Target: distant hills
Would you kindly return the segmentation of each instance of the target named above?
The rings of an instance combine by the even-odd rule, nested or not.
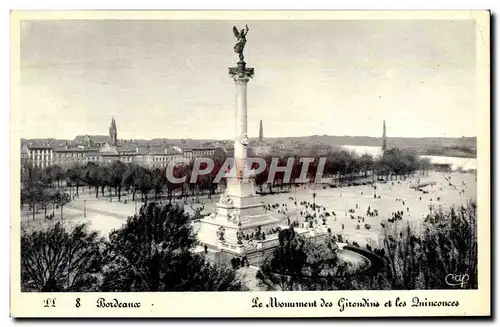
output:
[[[403,148],[451,147],[467,147],[476,148],[477,137],[471,137],[451,138],[435,137],[413,138],[395,137],[387,137],[387,146],[390,148],[394,147]],[[355,136],[341,136],[319,135],[312,135],[314,136],[292,137],[288,137],[266,138],[266,140],[272,143],[274,141],[290,142],[309,143],[321,143],[332,146],[341,146],[345,145],[362,146],[381,146],[381,137]]]

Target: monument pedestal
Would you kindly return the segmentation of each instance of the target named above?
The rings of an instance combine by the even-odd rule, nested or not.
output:
[[[221,197],[220,201],[216,205],[216,212],[204,218],[199,221],[200,227],[198,234],[200,242],[211,246],[220,248],[238,255],[244,255],[249,249],[247,236],[255,235],[257,231],[262,232],[268,235],[275,231],[277,227],[281,227],[280,220],[267,213],[261,200],[260,196],[255,194],[254,184],[251,180],[247,181],[237,178],[228,178],[226,191]],[[256,247],[254,243],[251,247]]]

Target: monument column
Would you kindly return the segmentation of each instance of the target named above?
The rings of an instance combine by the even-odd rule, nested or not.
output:
[[[254,68],[246,68],[246,63],[240,59],[236,67],[229,67],[229,73],[235,82],[236,88],[236,125],[234,145],[234,158],[237,179],[242,179],[247,156],[248,139],[247,134],[247,83],[254,74]]]
[[[244,59],[243,52],[246,42],[246,36],[249,30],[248,26],[240,31],[234,26],[232,31],[239,42],[233,48],[240,58],[236,67],[229,67],[229,75],[234,80],[236,93],[234,155],[234,167],[231,176],[227,177],[227,186],[219,201],[216,205],[216,212],[199,220],[199,226],[198,237],[201,243],[217,247],[218,251],[239,256],[245,255],[252,264],[259,265],[263,257],[264,251],[272,251],[279,243],[277,226],[282,228],[279,218],[274,217],[265,210],[263,201],[260,197],[256,196],[253,177],[255,172],[249,171],[248,181],[244,175],[246,166],[248,140],[247,133],[247,84],[254,74],[254,68],[247,68]],[[309,231],[296,228],[296,232],[305,236],[309,235]],[[255,235],[256,229],[261,230],[262,235]],[[247,237],[253,235],[252,240]]]
[[[238,156],[240,160],[241,159],[246,158],[246,153],[245,149],[239,141],[243,141],[247,133],[247,84],[249,79],[244,77],[242,78],[235,76],[234,79],[236,86],[236,121],[235,142],[235,146],[239,146]]]

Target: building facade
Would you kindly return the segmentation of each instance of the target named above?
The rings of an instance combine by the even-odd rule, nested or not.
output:
[[[71,147],[66,146],[61,148],[56,148],[58,147],[53,148],[54,157],[53,164],[58,165],[62,167],[68,167],[75,164],[83,164],[86,162],[87,154],[90,150],[80,147]]]
[[[41,168],[47,167],[51,165],[57,165],[66,168],[76,165],[84,165],[91,162],[99,164],[109,164],[115,161],[120,161],[126,164],[133,163],[151,168],[165,168],[172,162],[189,162],[200,157],[204,158],[217,156],[222,158],[228,156],[228,150],[221,146],[205,146],[190,148],[175,146],[162,147],[161,144],[149,144],[144,146],[125,141],[119,142],[117,135],[117,125],[113,116],[109,128],[109,135],[81,135],[76,137],[71,141],[65,141],[61,144],[56,146],[44,145],[33,145],[25,144],[22,146],[21,159],[23,163]]]
[[[53,148],[49,146],[28,146],[27,149],[27,160],[31,163],[33,167],[44,168],[52,165],[54,161],[53,153]]]

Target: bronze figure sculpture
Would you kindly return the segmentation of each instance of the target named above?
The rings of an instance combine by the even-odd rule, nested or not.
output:
[[[237,53],[238,53],[240,61],[243,62],[244,58],[243,53],[244,48],[246,44],[246,36],[249,30],[248,25],[246,25],[246,30],[244,29],[243,28],[240,32],[234,25],[233,28],[233,32],[238,41],[235,45],[233,50]]]

